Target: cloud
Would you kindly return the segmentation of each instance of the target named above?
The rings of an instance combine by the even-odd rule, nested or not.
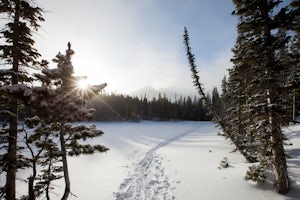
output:
[[[46,10],[52,11],[45,14],[46,21],[42,26],[42,30],[37,38],[37,46],[44,58],[50,60],[60,51],[65,52],[66,44],[70,41],[75,52],[73,63],[77,75],[87,75],[93,83],[108,82],[107,90],[127,93],[150,85],[156,89],[171,87],[176,87],[181,90],[193,90],[192,82],[186,58],[182,40],[183,29],[185,25],[192,27],[191,32],[193,36],[192,44],[195,48],[195,56],[200,56],[200,75],[207,89],[217,85],[223,77],[229,64],[230,53],[226,53],[232,41],[227,39],[232,37],[230,24],[224,23],[223,18],[217,18],[218,13],[209,14],[213,5],[207,6],[211,1],[201,1],[189,0],[184,3],[180,1],[132,0],[125,1],[121,0],[89,0],[85,1],[73,0],[52,0],[47,2],[41,1]],[[224,33],[216,32],[215,28],[222,29]],[[212,1],[214,5],[221,2]]]
[[[225,75],[228,77],[228,71],[232,66],[232,62],[231,64],[230,60],[233,54],[229,50],[218,53],[214,58],[213,58],[204,62],[199,64],[199,73],[202,84],[203,82],[203,87],[208,91],[212,91],[213,87],[217,87],[220,93],[222,79],[223,79]]]

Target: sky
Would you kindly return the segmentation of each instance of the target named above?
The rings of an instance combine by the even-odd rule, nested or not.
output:
[[[36,47],[42,55],[42,59],[52,60],[58,52],[64,53],[67,48],[67,42],[71,42],[72,48],[75,52],[72,61],[76,75],[86,75],[91,84],[108,83],[106,91],[127,94],[145,87],[152,87],[156,89],[175,89],[179,93],[185,91],[194,91],[182,36],[184,27],[188,28],[190,36],[192,50],[195,55],[201,81],[206,91],[211,91],[214,86],[220,87],[222,79],[232,65],[230,61],[232,54],[231,50],[235,43],[237,18],[230,15],[234,8],[232,0],[96,0],[53,0],[49,1],[43,0],[37,0],[38,5],[45,10],[44,16],[45,21],[36,35],[35,33]],[[56,66],[50,61],[50,68]]]

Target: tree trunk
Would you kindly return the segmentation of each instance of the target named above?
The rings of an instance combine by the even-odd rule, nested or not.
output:
[[[17,163],[17,147],[18,125],[18,100],[15,98],[13,98],[10,103],[11,103],[11,111],[14,115],[10,120],[10,126],[8,142],[7,163],[6,190],[6,200],[14,200],[15,198],[16,181]],[[19,59],[18,50],[18,38],[19,36],[18,29],[20,17],[20,0],[15,0],[15,12],[13,28],[13,44],[12,51],[13,61],[12,65],[14,74],[12,76],[11,81],[12,85],[18,84],[19,80],[18,76],[19,68]]]
[[[274,87],[275,82],[269,82],[267,89],[267,103],[269,108],[270,108],[268,116],[268,122],[270,126],[271,132],[272,149],[274,166],[275,167],[276,183],[277,188],[278,192],[283,194],[288,193],[290,189],[290,185],[287,168],[285,153],[283,146],[283,139],[281,129],[282,124],[278,118],[277,119],[278,111],[272,105],[277,103],[275,99],[278,99],[278,92],[276,86]],[[263,34],[265,42],[265,46],[268,50],[264,56],[266,57],[266,73],[276,81],[276,72],[273,70],[271,70],[274,64],[274,50],[269,50],[272,45],[271,40],[272,42],[271,29],[269,23],[266,23],[263,29]],[[271,22],[270,17],[268,11],[269,2],[266,0],[261,1],[261,5],[262,17],[266,22]]]
[[[67,200],[70,193],[70,182],[68,168],[67,157],[66,146],[64,137],[65,133],[65,129],[63,121],[61,124],[60,133],[60,140],[62,156],[63,170],[64,174],[65,186],[65,190],[62,198],[60,199],[63,200]]]
[[[36,199],[35,194],[34,185],[34,181],[36,177],[37,172],[36,171],[36,161],[34,157],[32,163],[32,168],[33,172],[32,176],[29,177],[28,187],[29,193],[29,200],[34,200]]]
[[[276,184],[278,193],[285,194],[289,192],[290,188],[290,183],[288,175],[286,160],[285,153],[283,146],[283,139],[281,131],[279,126],[273,123],[274,118],[275,117],[271,115],[270,120],[272,132],[271,134],[272,140],[272,144],[273,142],[272,148],[274,159],[274,163],[276,179]]]
[[[29,200],[35,200],[34,184],[34,177],[32,176],[30,177],[29,178],[29,184],[28,182],[29,187],[28,185],[29,189],[28,187],[29,193]]]
[[[292,117],[294,123],[296,120],[296,89],[293,89],[293,106]]]
[[[50,194],[49,196],[50,190],[50,186],[51,182],[50,179],[51,171],[52,161],[50,158],[49,161],[48,172],[47,170],[48,174],[48,179],[45,191],[46,195],[46,199],[49,200],[50,200]]]
[[[17,167],[17,135],[18,117],[17,112],[18,114],[18,108],[17,104],[12,105],[13,108],[12,111],[16,115],[12,117],[10,124],[10,129],[8,141],[7,165],[6,188],[6,199],[9,200],[14,200],[15,198],[16,175]],[[17,103],[14,100],[13,103]]]

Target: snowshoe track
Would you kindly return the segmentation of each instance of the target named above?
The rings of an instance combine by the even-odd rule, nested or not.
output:
[[[199,128],[199,125],[197,127],[189,131],[179,134],[174,137],[163,140],[153,147],[146,153],[144,158],[135,164],[133,172],[129,172],[127,178],[121,183],[119,187],[118,192],[114,193],[117,200],[175,200],[176,198],[171,191],[176,187],[172,187],[172,184],[168,176],[165,171],[165,168],[163,164],[164,158],[157,153],[157,150],[185,136]]]

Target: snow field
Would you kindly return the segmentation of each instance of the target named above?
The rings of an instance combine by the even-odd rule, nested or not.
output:
[[[104,137],[88,142],[103,144],[111,149],[106,153],[83,156],[68,159],[69,163],[71,182],[71,191],[73,195],[68,199],[91,200],[101,199],[110,200],[207,200],[233,200],[237,199],[250,200],[256,199],[269,200],[293,200],[300,199],[300,126],[291,126],[284,131],[294,145],[286,147],[287,153],[292,157],[287,160],[293,189],[287,196],[280,195],[276,193],[272,183],[267,183],[261,187],[252,182],[244,180],[245,173],[250,165],[238,152],[231,153],[233,147],[230,142],[217,134],[219,130],[210,122],[155,122],[143,121],[139,123],[125,122],[96,122],[97,127],[104,131]],[[56,183],[57,190],[52,195],[52,199],[60,199],[64,186],[61,181]],[[219,170],[220,162],[226,157],[230,166]]]
[[[92,141],[105,145],[111,149],[106,153],[69,159],[71,175],[72,189],[73,193],[80,199],[115,199],[119,200],[128,199],[175,199],[172,194],[172,187],[164,165],[163,157],[157,154],[157,150],[167,145],[173,141],[195,129],[199,124],[192,122],[149,122],[145,121],[140,123],[120,122],[114,122],[110,123],[104,122],[97,123],[97,127],[104,131],[104,136],[98,141]],[[93,180],[93,188],[84,189],[83,182],[92,182],[86,177],[90,177],[99,181]],[[88,172],[84,171],[88,168]],[[81,173],[80,169],[83,169]]]

